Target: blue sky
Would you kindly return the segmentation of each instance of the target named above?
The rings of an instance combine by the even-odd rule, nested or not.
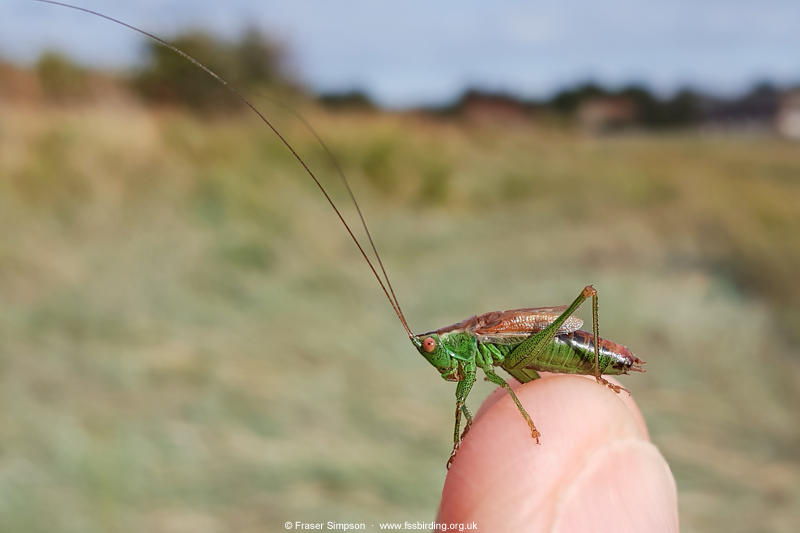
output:
[[[544,96],[565,85],[590,79],[614,86],[636,81],[665,92],[687,84],[724,94],[740,91],[757,80],[768,79],[781,83],[800,82],[800,0],[555,0],[533,1],[507,0],[407,0],[403,2],[378,0],[140,0],[133,2],[82,0],[79,5],[105,13],[167,38],[182,30],[204,28],[230,38],[249,25],[256,25],[289,45],[295,73],[318,92],[362,88],[382,104],[394,107],[441,103],[454,98],[467,86],[509,92],[528,97]],[[136,63],[142,49],[140,37],[126,29],[89,15],[25,0],[4,0],[0,6],[0,55],[19,61],[30,61],[45,49],[60,49],[86,64],[118,68]]]

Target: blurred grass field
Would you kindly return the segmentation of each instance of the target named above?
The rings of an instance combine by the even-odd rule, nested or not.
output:
[[[282,531],[284,520],[365,522],[433,519],[451,446],[453,389],[413,350],[371,275],[317,189],[266,128],[251,118],[203,121],[185,114],[132,107],[88,106],[80,109],[0,108],[0,449],[0,531],[38,532],[153,532]],[[599,289],[601,335],[626,345],[647,362],[647,374],[624,378],[677,477],[682,531],[787,532],[800,529],[800,275],[800,147],[774,138],[681,135],[586,138],[565,131],[438,122],[414,115],[324,114],[310,107],[304,110],[349,175],[413,331],[428,331],[489,310],[569,303],[587,283]],[[266,108],[297,149],[322,176],[350,215],[345,196],[321,150],[297,122]],[[469,402],[476,408],[490,387],[481,383]]]

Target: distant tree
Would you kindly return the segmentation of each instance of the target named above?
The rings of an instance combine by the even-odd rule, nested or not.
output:
[[[704,97],[696,92],[689,89],[683,89],[678,92],[669,100],[665,104],[667,116],[669,117],[668,125],[675,127],[682,127],[694,125],[698,122]]]
[[[585,101],[607,97],[624,98],[632,103],[636,111],[636,123],[646,128],[653,129],[669,128],[690,126],[698,120],[702,97],[696,93],[686,89],[678,92],[670,98],[660,98],[643,85],[630,85],[618,90],[610,90],[593,83],[585,83],[574,88],[565,89],[558,93],[550,100],[549,105],[556,111],[563,114],[573,114]]]
[[[364,111],[370,111],[376,108],[375,104],[365,92],[358,90],[338,93],[326,93],[319,95],[318,99],[322,105],[330,109],[340,111],[349,111],[353,110]]]
[[[657,125],[661,122],[662,111],[658,100],[646,87],[638,85],[630,85],[618,91],[618,95],[632,101],[636,110],[637,122],[645,127]]]
[[[603,88],[592,82],[586,82],[572,89],[565,89],[558,93],[550,100],[549,105],[558,112],[566,114],[571,114],[575,112],[583,101],[589,98],[608,96],[610,93]]]
[[[234,86],[243,90],[276,85],[288,86],[289,82],[284,70],[284,49],[255,30],[248,30],[239,42],[231,43],[222,41],[204,32],[191,32],[173,39],[171,43],[204,64]],[[146,52],[148,57],[145,67],[134,77],[134,85],[146,99],[156,104],[185,106],[193,110],[205,112],[227,110],[238,104],[225,87],[209,78],[208,74],[172,51],[154,42],[146,42]]]
[[[687,89],[682,90],[669,98],[659,98],[642,87],[628,93],[636,100],[642,125],[648,128],[655,129],[686,127],[695,123],[698,117],[700,102],[699,96]]]
[[[768,81],[760,81],[755,84],[746,94],[743,98],[771,98],[780,94],[781,90],[774,84]]]
[[[269,41],[258,29],[252,28],[245,32],[243,37],[236,47],[235,54],[238,60],[236,66],[238,70],[236,76],[240,82],[247,86],[284,84],[288,82],[285,70],[286,53],[284,48],[275,42]]]

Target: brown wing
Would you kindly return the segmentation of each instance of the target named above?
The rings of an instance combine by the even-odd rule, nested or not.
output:
[[[485,342],[503,343],[516,341],[521,337],[527,337],[544,329],[548,326],[566,310],[568,306],[556,306],[552,307],[526,308],[513,310],[489,312],[475,318],[474,327],[469,329]],[[565,334],[578,330],[584,322],[579,317],[569,316],[558,330],[557,334]]]

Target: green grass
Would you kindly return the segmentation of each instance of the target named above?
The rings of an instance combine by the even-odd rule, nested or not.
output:
[[[179,114],[156,114],[138,109],[88,108],[81,111],[4,110],[0,118],[0,430],[0,530],[33,532],[186,531],[279,531],[286,520],[429,521],[435,514],[451,443],[453,390],[415,353],[366,267],[310,180],[263,126],[245,118],[207,123]],[[588,139],[554,131],[465,127],[394,115],[326,117],[309,109],[309,117],[338,156],[359,198],[413,330],[429,330],[488,310],[569,303],[588,282],[599,289],[603,335],[629,346],[648,363],[648,373],[626,379],[677,478],[683,531],[795,531],[800,525],[800,432],[795,408],[800,402],[800,276],[800,161],[796,145],[774,139],[679,136]],[[279,126],[331,187],[349,215],[353,214],[328,162],[298,124],[278,118]],[[490,388],[483,383],[470,399],[474,406]]]

